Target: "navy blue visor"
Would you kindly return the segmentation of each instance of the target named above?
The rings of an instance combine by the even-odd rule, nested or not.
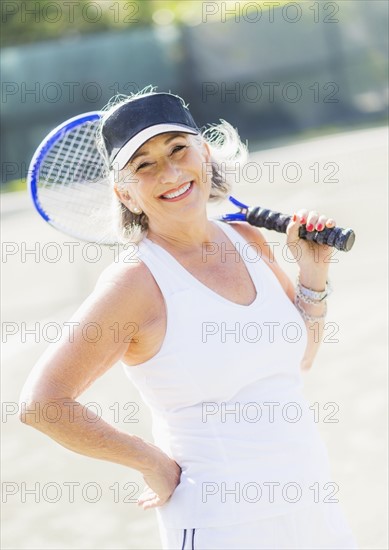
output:
[[[136,151],[147,141],[153,137],[168,132],[178,132],[192,134],[198,134],[200,131],[188,109],[184,105],[179,97],[167,93],[156,93],[131,100],[120,107],[109,116],[103,124],[102,135],[109,159],[110,167],[114,164],[120,170],[124,168]]]

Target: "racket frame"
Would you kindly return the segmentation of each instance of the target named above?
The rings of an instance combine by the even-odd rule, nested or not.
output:
[[[27,176],[27,186],[30,196],[37,211],[46,222],[54,226],[49,216],[42,207],[39,201],[38,194],[38,186],[37,184],[40,165],[47,152],[58,140],[62,138],[64,134],[69,132],[75,127],[80,125],[86,122],[99,120],[102,116],[102,112],[98,111],[92,111],[71,118],[62,123],[55,128],[45,137],[36,150],[30,163]]]

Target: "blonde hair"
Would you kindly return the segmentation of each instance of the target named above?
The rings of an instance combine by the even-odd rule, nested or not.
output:
[[[241,167],[247,160],[247,146],[242,143],[236,130],[227,121],[221,120],[219,124],[212,124],[202,130],[200,134],[191,136],[200,146],[206,142],[210,151],[212,172],[211,177],[211,189],[209,201],[214,202],[222,200],[229,195],[233,182],[237,177]],[[119,199],[113,191],[114,186],[119,190],[124,190],[117,179],[115,169],[110,169],[110,180],[112,187],[112,197],[113,219],[119,242],[124,243],[139,243],[147,233],[148,225],[148,216],[143,212],[138,215],[130,211]],[[102,128],[107,118],[123,105],[138,98],[156,93],[154,86],[148,86],[142,90],[129,96],[119,95],[112,98],[104,108],[105,113],[102,117],[97,135],[97,147],[105,160],[108,168],[109,162],[102,135]],[[183,99],[176,95],[180,99],[183,105],[187,107]]]

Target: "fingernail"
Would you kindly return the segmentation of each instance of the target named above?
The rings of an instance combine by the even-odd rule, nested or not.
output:
[[[306,227],[307,231],[312,231],[314,227],[313,224],[308,224]]]
[[[319,231],[321,231],[323,228],[323,224],[319,223],[321,224],[318,224],[317,229]]]
[[[295,222],[297,218],[296,214],[293,214],[292,221]]]
[[[304,221],[306,221],[304,217],[302,217],[300,221],[302,224],[306,222]]]

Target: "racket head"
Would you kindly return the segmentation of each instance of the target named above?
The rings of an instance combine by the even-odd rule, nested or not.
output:
[[[34,207],[45,221],[58,230],[80,240],[102,244],[113,244],[119,242],[113,224],[113,191],[110,181],[108,165],[97,147],[96,137],[103,112],[93,111],[70,118],[52,130],[44,139],[35,152],[28,169],[27,184]]]

